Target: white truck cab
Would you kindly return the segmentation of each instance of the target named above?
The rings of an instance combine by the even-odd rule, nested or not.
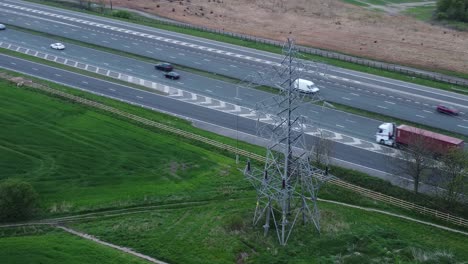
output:
[[[315,94],[319,92],[320,90],[313,82],[308,80],[302,79],[296,79],[293,84],[294,89],[296,89],[301,92],[303,93],[310,94]]]
[[[396,125],[393,123],[383,123],[378,127],[378,131],[376,134],[376,142],[377,142],[384,145],[393,146],[395,145],[395,133]]]

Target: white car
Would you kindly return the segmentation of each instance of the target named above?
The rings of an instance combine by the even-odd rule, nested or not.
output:
[[[65,45],[61,43],[54,43],[50,45],[51,48],[57,50],[63,50],[65,49]]]
[[[3,24],[0,24],[0,30],[5,30],[6,28],[7,27]]]

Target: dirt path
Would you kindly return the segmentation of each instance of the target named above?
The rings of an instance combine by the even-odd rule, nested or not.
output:
[[[146,255],[136,252],[131,249],[119,246],[100,240],[97,238],[88,234],[73,230],[73,229],[62,226],[58,226],[56,227],[63,230],[66,232],[80,237],[94,242],[100,244],[120,251],[146,260],[152,263],[163,264],[168,264],[168,263],[161,261],[158,260]]]
[[[436,1],[417,2],[401,3],[390,3],[386,5],[380,5],[370,4],[366,2],[361,1],[357,1],[366,4],[370,7],[365,7],[368,9],[372,9],[381,10],[391,15],[397,15],[410,8],[417,7],[430,6],[434,6],[436,5]]]

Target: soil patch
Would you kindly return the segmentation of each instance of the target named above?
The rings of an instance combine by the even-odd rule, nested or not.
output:
[[[234,1],[222,0],[163,0],[113,0],[114,6],[120,6],[146,12],[176,20],[202,26],[283,41],[288,37],[294,37],[299,44],[341,52],[357,56],[371,58],[384,61],[429,69],[440,69],[468,73],[468,32],[461,32],[426,23],[403,15],[372,11],[335,0],[238,0]]]

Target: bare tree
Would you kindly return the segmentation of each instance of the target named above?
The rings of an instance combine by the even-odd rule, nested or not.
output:
[[[312,161],[316,163],[318,167],[328,167],[331,155],[332,155],[333,147],[333,141],[326,139],[325,135],[321,129],[319,129],[319,133],[316,140],[313,144],[311,150],[311,156],[313,159]]]
[[[443,199],[446,203],[449,209],[454,207],[457,203],[461,201],[464,196],[468,194],[468,154],[462,150],[457,149],[453,149],[444,155],[439,165],[440,175],[439,183],[438,185],[439,189],[439,193]]]
[[[105,8],[106,4],[106,0],[99,0],[98,2],[100,13],[104,13]]]
[[[433,158],[434,154],[423,134],[419,135],[413,135],[407,146],[402,147],[402,151],[398,155],[399,160],[397,160],[398,165],[396,167],[400,174],[405,174],[411,176],[413,180],[414,192],[417,193],[419,192],[419,185],[422,180],[430,173],[434,167],[435,162]]]
[[[88,1],[85,0],[79,0],[80,9],[81,7],[82,9],[85,8],[86,8],[86,7],[85,3]]]

